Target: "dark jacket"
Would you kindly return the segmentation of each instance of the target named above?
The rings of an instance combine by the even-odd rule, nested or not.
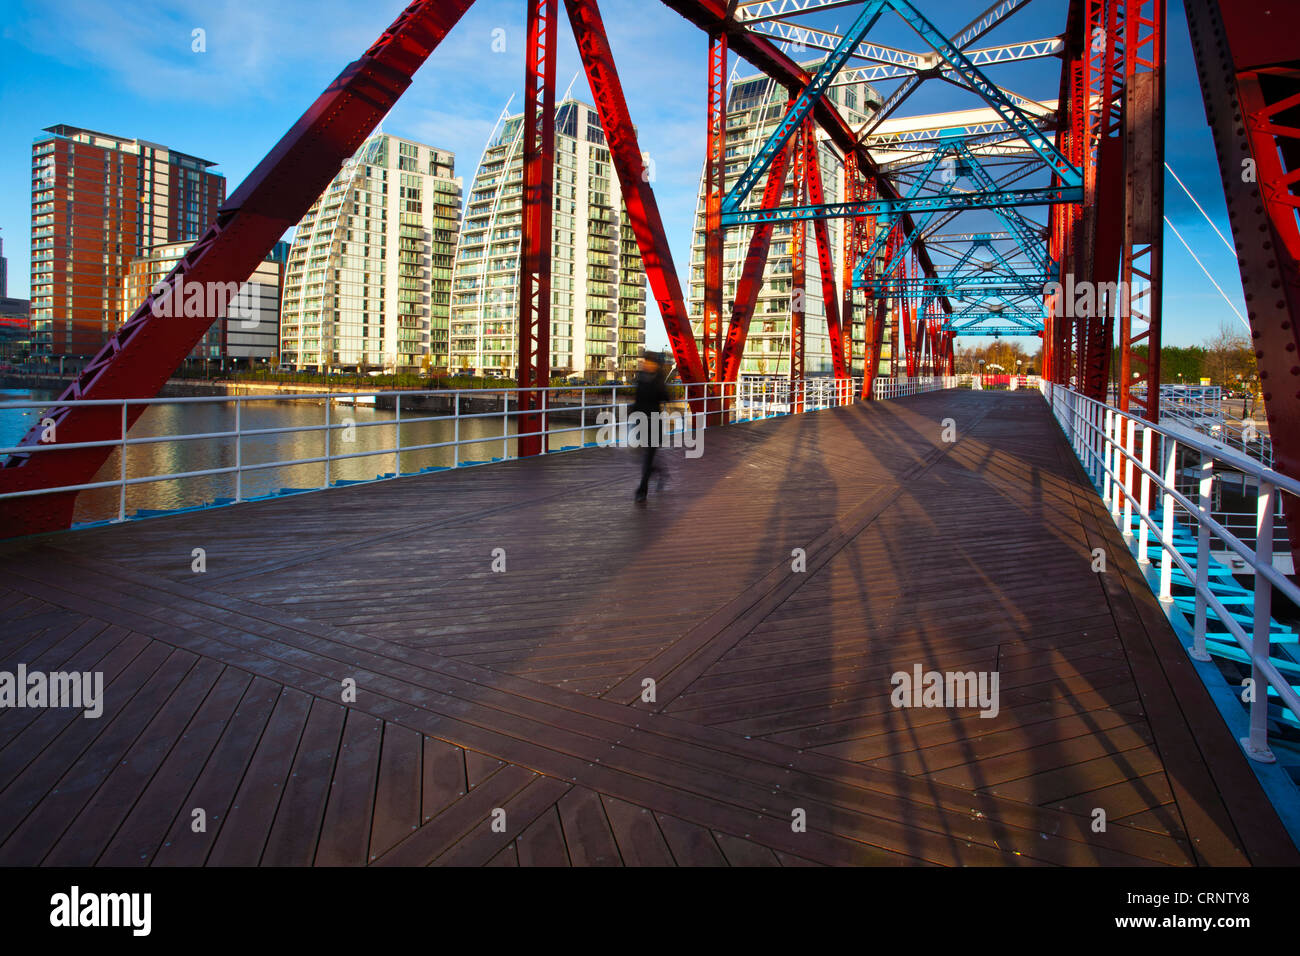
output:
[[[641,371],[637,375],[635,395],[631,410],[648,414],[660,411],[663,404],[669,400],[664,371],[662,365],[656,373]]]

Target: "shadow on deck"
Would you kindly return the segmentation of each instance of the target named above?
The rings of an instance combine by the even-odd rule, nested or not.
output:
[[[0,670],[102,671],[106,704],[99,720],[65,708],[0,710],[0,864],[166,865],[185,864],[1295,864],[1295,851],[1038,394],[950,391],[708,431],[701,459],[673,457],[670,489],[634,507],[635,453],[604,448],[359,486],[5,544],[0,550]],[[894,708],[890,675],[914,670],[998,675],[997,716],[969,707]],[[1109,572],[1091,571],[1095,547],[1107,549]],[[205,549],[206,573],[191,571],[193,548]],[[958,441],[941,440],[949,417]]]

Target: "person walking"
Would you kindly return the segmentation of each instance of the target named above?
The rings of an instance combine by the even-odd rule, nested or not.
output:
[[[666,385],[667,370],[661,353],[647,349],[643,355],[637,377],[632,413],[642,413],[646,419],[646,426],[640,431],[645,444],[642,462],[642,475],[634,499],[638,503],[643,503],[647,500],[648,487],[651,474],[657,472],[660,476],[658,484],[662,488],[666,472],[661,464],[655,465],[656,450],[659,443],[660,413],[669,396]]]

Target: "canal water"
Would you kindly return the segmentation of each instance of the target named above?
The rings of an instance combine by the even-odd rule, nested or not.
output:
[[[325,400],[261,400],[241,402],[240,423],[241,498],[246,499],[293,489],[321,488],[327,479],[325,462],[257,467],[268,463],[326,457]],[[151,405],[128,433],[131,438],[169,437],[169,441],[129,446],[126,451],[126,476],[131,479],[232,467],[236,464],[236,438],[179,438],[236,430],[235,402],[221,401]],[[444,413],[403,409],[400,431],[403,449],[460,440],[463,444],[401,453],[401,473],[406,475],[431,467],[449,467],[516,456],[517,417],[488,412],[482,417],[461,417],[459,426],[452,420],[422,422],[409,420]],[[363,454],[398,447],[396,412],[371,406],[331,402],[328,414],[333,425],[352,423],[351,427],[331,431],[329,438],[329,481],[363,481],[396,474],[397,454]],[[127,517],[209,504],[236,497],[236,477],[233,472],[127,485],[125,503]],[[78,496],[75,521],[82,523],[116,519],[121,505],[119,488],[85,490]],[[556,451],[598,440],[594,413],[588,413],[585,430],[578,419],[552,418],[547,450]],[[41,409],[0,408],[0,447],[15,446],[40,418]],[[53,400],[57,395],[50,391],[0,389],[0,402]],[[115,481],[122,472],[121,450],[115,448],[94,481]],[[320,430],[249,435],[250,430],[313,427]]]

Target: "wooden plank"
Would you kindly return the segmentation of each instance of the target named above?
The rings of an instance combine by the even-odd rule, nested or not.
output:
[[[675,862],[672,853],[660,830],[653,813],[649,810],[606,795],[602,800],[624,863],[629,866],[672,866]]]
[[[656,821],[675,861],[678,866],[727,866],[728,862],[712,833],[705,827],[663,814],[655,814]]]
[[[312,705],[312,697],[286,687],[280,692],[273,711],[247,766],[234,799],[217,835],[207,860],[210,865],[227,866],[251,866],[259,863],[289,777],[294,757]]]
[[[199,659],[135,740],[45,858],[47,866],[88,866],[94,864],[119,827],[134,807],[220,677],[224,666],[212,660]],[[163,801],[145,810],[169,820],[175,815],[175,803]],[[158,797],[162,791],[154,791],[150,797]]]
[[[565,842],[565,837],[557,809],[553,807],[541,815],[523,831],[515,842],[519,866],[567,867],[571,865]]]
[[[41,862],[69,824],[86,804],[150,720],[170,697],[197,660],[193,655],[177,649],[166,656],[137,691],[131,684],[123,684],[123,695],[130,693],[129,700],[116,699],[105,689],[104,727],[51,789],[13,831],[0,848],[0,865],[34,865]],[[80,735],[75,732],[60,736],[74,742]],[[81,726],[97,721],[80,719]]]
[[[422,739],[419,734],[393,723],[384,723],[383,736],[368,860],[373,860],[417,829],[421,821],[421,789]]]
[[[616,866],[621,864],[621,858],[602,803],[598,794],[585,787],[573,787],[557,804],[568,852],[574,866]]]
[[[348,710],[337,762],[332,774],[324,819],[315,857],[315,865],[363,865],[367,863],[384,722],[354,710]]]
[[[340,746],[347,710],[342,705],[318,699],[313,700],[308,718],[300,738],[292,767],[261,861],[263,865],[309,865],[315,857]]]
[[[187,817],[187,823],[193,824],[193,813],[186,813],[185,798],[218,744],[252,682],[250,675],[226,668],[177,743],[96,863],[106,866],[136,866],[150,863],[161,846],[172,823],[180,815]]]
[[[206,862],[230,812],[277,704],[286,696],[285,689],[261,678],[254,678],[229,721],[215,749],[182,802],[162,844],[153,858],[153,865],[196,866]],[[286,736],[281,723],[271,728],[270,738],[274,740]],[[298,695],[297,704],[305,714],[306,698]],[[254,784],[246,794],[246,799],[254,799]],[[264,770],[260,767],[254,770],[254,781]],[[203,810],[201,819],[194,814],[196,810]],[[281,714],[279,721],[287,722],[287,715]],[[256,854],[249,852],[248,856],[256,861]],[[237,834],[232,830],[229,840]]]
[[[461,749],[434,738],[425,737],[423,749],[422,794],[422,821],[427,822],[467,793],[469,788],[466,780],[465,755]]]

